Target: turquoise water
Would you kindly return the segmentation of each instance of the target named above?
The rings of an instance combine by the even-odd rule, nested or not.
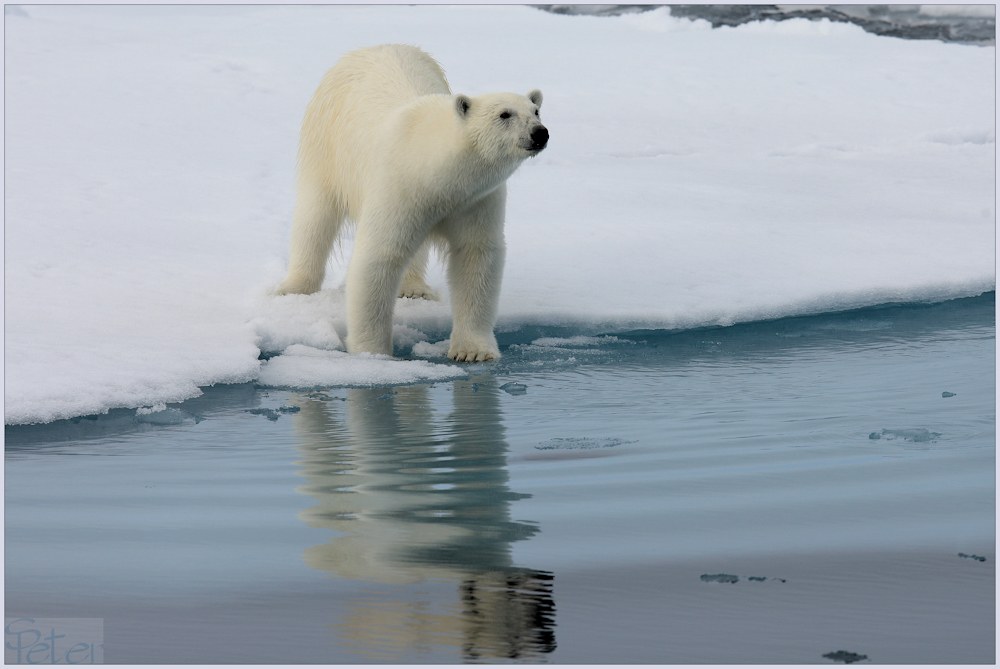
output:
[[[472,368],[468,381],[373,389],[265,390],[249,385],[208,388],[203,396],[153,415],[123,410],[46,425],[6,427],[6,616],[103,618],[106,663],[277,662],[561,662],[830,663],[824,654],[845,650],[877,662],[993,663],[995,623],[995,302],[991,294],[934,305],[903,305],[678,333],[634,332],[592,339],[549,328],[503,334],[501,362]]]

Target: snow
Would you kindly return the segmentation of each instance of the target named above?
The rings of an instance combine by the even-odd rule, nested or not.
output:
[[[313,296],[267,296],[283,276],[294,195],[294,157],[302,111],[325,70],[348,50],[389,41],[421,45],[441,62],[456,93],[543,90],[542,118],[552,134],[548,149],[522,167],[509,183],[506,266],[498,330],[511,332],[529,324],[571,326],[583,337],[647,328],[682,328],[843,309],[890,301],[943,300],[995,289],[994,48],[873,36],[852,25],[792,20],[709,30],[707,22],[673,18],[666,9],[615,17],[563,16],[519,6],[30,6],[5,12],[5,423],[43,422],[122,407],[154,406],[199,395],[199,386],[250,381],[286,386],[404,383],[465,373],[456,365],[343,354],[343,280],[350,241],[332,263],[323,291]],[[444,301],[399,300],[394,343],[420,357],[438,357],[451,321],[443,270],[436,264],[428,277]],[[259,351],[281,354],[261,363]]]
[[[995,17],[996,9],[995,5],[970,5],[948,4],[940,4],[936,5],[919,5],[919,14],[927,16],[944,17],[966,17],[989,18]]]

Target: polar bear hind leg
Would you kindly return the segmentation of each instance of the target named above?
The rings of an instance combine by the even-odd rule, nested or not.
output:
[[[426,282],[425,277],[426,268],[429,260],[430,242],[425,242],[415,254],[404,275],[398,297],[403,298],[421,298],[429,300],[439,300],[438,296]]]
[[[320,289],[325,275],[326,265],[332,246],[344,222],[345,212],[318,189],[300,188],[293,215],[291,235],[289,270],[283,282],[275,289],[274,294],[312,294]]]

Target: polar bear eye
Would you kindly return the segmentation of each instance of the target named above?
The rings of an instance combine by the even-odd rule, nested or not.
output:
[[[505,120],[510,118],[511,117],[511,113],[507,111],[503,111],[499,116],[500,119],[504,119]]]
[[[540,117],[539,114],[539,110],[536,109],[534,112],[534,114],[536,117]]]

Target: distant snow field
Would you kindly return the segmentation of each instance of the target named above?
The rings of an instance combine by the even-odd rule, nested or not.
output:
[[[892,301],[941,300],[994,290],[995,167],[994,47],[878,37],[850,24],[798,19],[713,29],[705,22],[672,17],[667,9],[612,17],[558,15],[523,6],[30,6],[5,13],[5,423],[43,422],[120,408],[155,406],[198,396],[200,386],[251,381],[284,387],[404,383],[464,376],[464,366],[343,354],[343,283],[350,242],[332,262],[323,291],[313,296],[269,297],[284,273],[294,195],[294,164],[301,114],[325,70],[348,50],[391,41],[421,45],[442,63],[455,93],[543,90],[542,118],[552,134],[548,149],[521,167],[509,184],[506,265],[498,329],[508,332],[529,324],[570,326],[583,338],[643,328],[686,328],[844,309]],[[443,271],[435,264],[430,277],[443,302],[400,300],[396,312],[396,346],[438,361],[451,324]]]

